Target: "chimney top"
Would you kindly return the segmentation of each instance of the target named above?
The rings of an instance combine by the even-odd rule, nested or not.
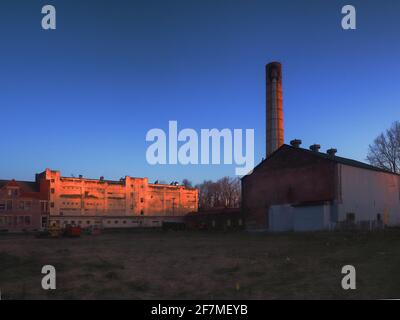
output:
[[[299,148],[302,143],[302,140],[299,139],[295,139],[290,141],[290,145],[296,148]]]
[[[329,149],[328,148],[327,153],[328,155],[334,157],[337,152],[337,149],[333,148]]]
[[[271,62],[266,65],[266,73],[269,80],[274,80],[272,79],[281,80],[282,78],[282,65],[280,62],[274,61],[275,62]]]
[[[315,152],[319,152],[319,149],[322,147],[318,144],[314,144],[309,147],[311,151]]]

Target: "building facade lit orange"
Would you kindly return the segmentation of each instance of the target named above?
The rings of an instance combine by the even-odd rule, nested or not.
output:
[[[187,213],[198,211],[198,189],[190,188],[176,184],[169,185],[165,184],[149,183],[147,178],[136,178],[127,176],[117,181],[105,180],[104,178],[94,179],[67,177],[62,177],[60,171],[47,169],[43,172],[36,175],[36,181],[28,184],[33,185],[37,193],[36,198],[40,198],[45,204],[45,210],[31,206],[30,212],[24,211],[24,216],[31,216],[30,221],[36,222],[26,229],[42,229],[51,224],[62,227],[68,224],[74,224],[83,227],[96,226],[106,228],[151,227],[161,226],[163,222],[180,222]],[[7,200],[9,204],[12,199],[0,199],[0,204],[5,203],[4,210],[11,217],[18,205],[7,207]],[[11,231],[20,229],[8,223],[2,227]],[[7,191],[10,187],[10,183],[3,183],[4,196],[8,195]],[[28,185],[27,183],[13,183],[16,187]],[[14,218],[8,218],[7,221],[14,221]],[[28,196],[22,193],[18,193],[21,195]]]

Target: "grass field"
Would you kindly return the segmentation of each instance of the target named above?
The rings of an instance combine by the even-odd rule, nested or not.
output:
[[[341,299],[355,299],[400,298],[400,230],[371,233],[317,233],[295,234],[205,233],[197,232],[127,231],[93,236],[84,236],[79,239],[36,239],[31,235],[0,235],[0,288],[3,299]],[[348,264],[355,265],[357,272],[357,290],[344,291],[341,287],[341,267]],[[57,289],[52,291],[41,290],[41,267],[47,264],[55,266],[57,273]]]

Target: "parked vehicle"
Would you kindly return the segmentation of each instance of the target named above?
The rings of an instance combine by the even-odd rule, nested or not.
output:
[[[67,225],[64,230],[63,236],[68,237],[80,237],[82,232],[81,227],[79,226],[71,225]]]

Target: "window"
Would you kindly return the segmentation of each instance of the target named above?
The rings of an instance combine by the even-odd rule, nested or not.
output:
[[[40,204],[41,208],[41,212],[43,213],[47,213],[48,211],[48,202],[46,201],[41,201]]]
[[[0,211],[4,211],[6,208],[6,202],[2,200],[0,202]]]
[[[25,208],[25,202],[23,201],[19,201],[19,209],[24,210]]]
[[[379,212],[377,215],[377,221],[380,222],[381,222],[382,218],[381,220],[381,215]]]
[[[113,222],[116,224],[118,224],[118,221],[116,220]]]
[[[23,225],[24,223],[24,216],[19,216],[18,219],[18,223],[19,225]]]
[[[53,188],[51,188],[51,193],[54,194],[55,193],[55,189]]]
[[[42,228],[46,228],[47,226],[47,217],[43,217],[42,216],[41,221]]]
[[[9,197],[14,196],[18,196],[18,189],[14,188],[9,188],[7,191],[7,193]]]
[[[24,220],[25,224],[26,225],[30,225],[31,223],[31,217],[29,216],[25,216],[25,222]]]
[[[32,202],[30,201],[25,201],[25,210],[31,210]]]
[[[144,202],[144,198],[140,198],[140,202],[143,203]]]
[[[141,209],[140,215],[144,215],[144,211],[142,210]]]
[[[354,223],[355,221],[355,213],[347,213],[346,216],[346,222],[350,223]]]
[[[123,221],[123,224],[126,224],[126,221]]]
[[[51,202],[50,205],[51,208],[54,208],[54,202]]]

